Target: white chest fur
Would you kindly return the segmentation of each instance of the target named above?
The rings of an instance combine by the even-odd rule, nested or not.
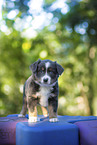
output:
[[[50,95],[51,89],[51,87],[47,87],[41,86],[40,89],[40,93],[39,91],[40,95],[40,105],[41,105],[45,107],[49,106],[48,105],[48,99]]]

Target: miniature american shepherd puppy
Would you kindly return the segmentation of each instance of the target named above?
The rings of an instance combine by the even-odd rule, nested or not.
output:
[[[24,117],[27,111],[27,107],[28,109],[29,118],[28,122],[35,122],[39,121],[38,117],[37,116],[37,106],[38,104],[41,105],[43,113],[43,114],[45,117],[49,115],[49,121],[52,122],[57,122],[58,120],[57,116],[58,100],[59,89],[58,86],[58,77],[62,74],[64,70],[63,67],[56,62],[54,62],[50,60],[40,60],[39,58],[39,60],[30,65],[30,70],[32,71],[32,75],[28,78],[24,85],[23,94],[23,105],[20,115],[19,113],[19,117]]]

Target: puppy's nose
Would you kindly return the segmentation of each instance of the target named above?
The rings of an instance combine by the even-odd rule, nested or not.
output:
[[[45,79],[43,80],[46,84],[48,82],[48,78],[44,78]]]

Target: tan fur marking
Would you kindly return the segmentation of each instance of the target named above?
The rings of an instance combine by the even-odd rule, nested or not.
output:
[[[46,107],[41,106],[43,114],[45,117],[48,116],[48,112]]]
[[[32,113],[30,109],[28,110],[29,112],[29,118],[32,117],[37,117],[37,107],[35,105],[34,110]]]

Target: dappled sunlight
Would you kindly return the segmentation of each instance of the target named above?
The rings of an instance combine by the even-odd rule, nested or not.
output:
[[[39,55],[41,57],[39,58],[45,59],[47,57],[48,53],[46,50],[42,50]]]
[[[28,42],[26,42],[22,44],[22,49],[25,51],[29,51],[30,47],[31,49],[31,44]]]
[[[9,85],[5,84],[2,88],[5,94],[8,95],[9,95],[11,91],[11,87]]]
[[[50,8],[51,11],[53,11],[57,9],[58,8],[62,9],[61,10],[61,13],[64,14],[65,14],[70,10],[68,5],[64,2],[66,2],[66,0],[56,0],[52,5]]]
[[[0,3],[0,21],[2,18],[2,10],[3,0],[1,0]]]
[[[19,10],[15,9],[17,10],[14,10],[10,11],[7,15],[8,19],[14,19],[17,15],[19,12]]]
[[[94,59],[95,58],[96,48],[94,47],[93,46],[90,50],[90,51],[89,55],[91,59]]]
[[[82,28],[82,25],[77,25],[76,27],[75,25],[75,30],[76,32],[82,34],[83,36],[86,32],[86,30],[83,26]]]
[[[24,84],[20,84],[19,89],[20,93],[23,93],[23,88]]]
[[[65,106],[66,102],[66,98],[64,96],[59,98],[59,102],[58,105],[59,103],[59,108],[61,108]]]
[[[29,9],[29,13],[34,14],[32,15],[37,15],[39,13],[43,11],[42,4],[43,6],[43,0],[30,0],[28,3]]]
[[[84,96],[79,96],[75,98],[74,97],[72,101],[72,98],[68,100],[68,98],[64,97],[60,97],[59,100],[59,110],[58,111],[61,116],[64,112],[65,115],[70,115],[68,114],[75,116],[76,115],[80,115],[78,114],[83,115],[88,115],[89,111],[88,113],[87,104],[86,106],[85,101],[83,97]],[[64,107],[64,111],[63,109]]]
[[[31,27],[27,29],[22,32],[21,33],[21,37],[23,38],[32,39],[30,38],[35,38],[37,35],[37,33],[34,29],[33,31],[33,27]]]

